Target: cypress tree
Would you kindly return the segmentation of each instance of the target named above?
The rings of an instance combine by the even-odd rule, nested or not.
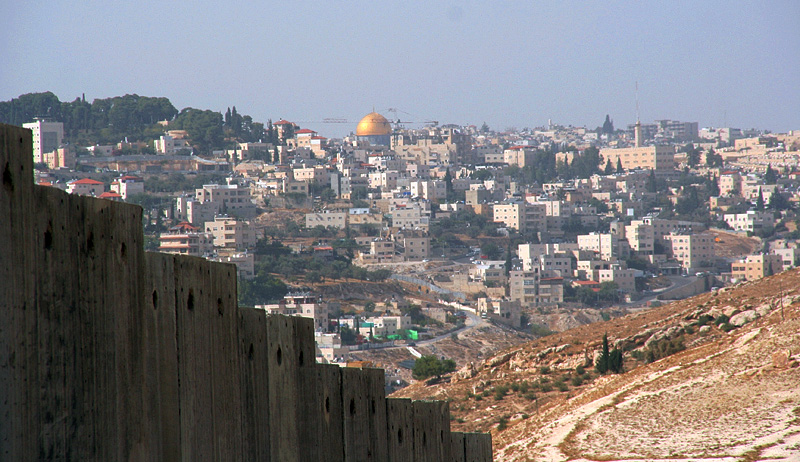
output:
[[[604,334],[603,338],[602,351],[601,355],[597,362],[595,366],[596,371],[601,374],[605,374],[609,370],[610,354],[608,342],[607,334]]]
[[[617,160],[616,172],[619,173],[624,173],[624,169],[622,165],[621,159],[619,156]]]

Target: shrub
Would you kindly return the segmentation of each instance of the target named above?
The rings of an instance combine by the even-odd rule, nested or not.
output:
[[[508,392],[508,388],[504,385],[500,385],[495,388],[495,391],[494,396],[495,400],[501,400],[506,396]]]
[[[575,372],[578,375],[584,375],[585,371],[585,370],[584,366],[580,365],[576,367]]]
[[[510,387],[512,391],[517,392],[519,392],[520,388],[520,384],[516,382],[513,382]]]
[[[718,326],[719,326],[728,322],[730,318],[726,315],[722,314],[714,320],[715,324]]]
[[[542,366],[540,369],[540,374],[545,375],[549,374],[551,371],[549,367],[547,366]]]
[[[578,387],[582,385],[583,383],[583,381],[582,376],[578,375],[574,377],[573,377],[571,381],[571,383],[574,387]]]
[[[507,420],[505,417],[501,417],[498,422],[498,426],[497,427],[498,431],[502,431],[506,429],[507,427]]]
[[[565,382],[559,381],[555,383],[555,384],[557,388],[560,392],[565,392],[569,390],[569,389],[568,385]]]
[[[727,322],[726,322],[719,326],[719,327],[721,330],[727,333],[736,328],[737,327]]]
[[[701,327],[713,321],[713,319],[710,315],[704,314],[698,318],[697,322],[697,326]]]
[[[663,339],[651,345],[647,350],[645,354],[645,358],[646,362],[650,363],[678,352],[685,349],[683,338],[682,336],[674,339]]]
[[[552,391],[553,388],[551,384],[547,383],[541,383],[539,389],[544,393],[546,393]]]
[[[524,394],[525,393],[527,392],[530,386],[528,382],[526,381],[522,381],[519,385],[519,391]]]
[[[531,391],[524,395],[525,398],[532,401],[537,399],[537,397],[535,393]]]

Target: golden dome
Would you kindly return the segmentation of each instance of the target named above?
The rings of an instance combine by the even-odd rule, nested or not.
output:
[[[372,112],[361,119],[356,128],[356,136],[390,135],[391,129],[390,122],[383,116],[376,112]]]

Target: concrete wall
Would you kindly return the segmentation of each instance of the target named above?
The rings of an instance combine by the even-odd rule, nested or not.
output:
[[[178,460],[369,461],[420,460],[491,461],[490,435],[450,433],[447,404],[386,399],[383,390],[382,369],[345,369],[315,363],[312,319],[264,315],[263,311],[237,307],[235,266],[196,258],[144,252],[140,207],[73,195],[33,184],[31,131],[0,124],[0,391],[0,460],[174,461]]]

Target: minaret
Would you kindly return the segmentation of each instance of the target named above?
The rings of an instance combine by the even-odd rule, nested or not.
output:
[[[634,128],[634,143],[635,147],[642,147],[642,139],[643,137],[642,133],[642,129],[640,121],[639,122],[638,118]]]
[[[638,148],[642,146],[643,137],[642,135],[642,131],[639,114],[638,89],[638,80],[635,87],[636,91],[635,93],[636,101],[636,123],[634,129],[634,146]]]

